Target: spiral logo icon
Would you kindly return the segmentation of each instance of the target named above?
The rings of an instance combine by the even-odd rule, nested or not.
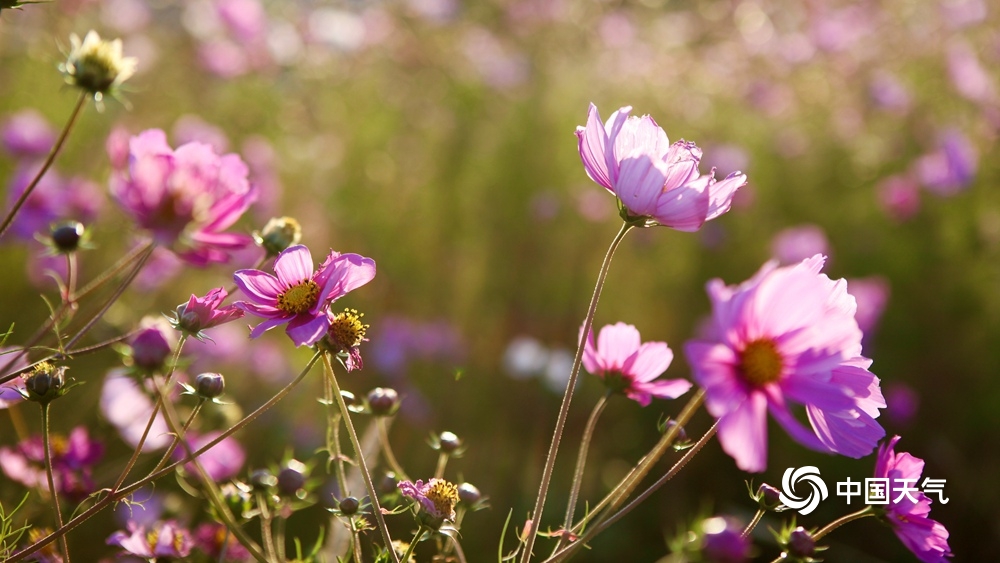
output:
[[[818,505],[821,500],[825,500],[828,496],[828,490],[825,482],[821,479],[819,469],[814,466],[804,466],[799,468],[787,468],[783,474],[781,491],[779,497],[782,503],[804,515],[811,513]],[[801,498],[797,495],[796,486],[803,483],[807,484],[811,489],[807,495]]]

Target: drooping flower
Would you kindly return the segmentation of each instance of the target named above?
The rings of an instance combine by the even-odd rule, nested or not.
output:
[[[322,265],[315,272],[309,248],[297,244],[281,252],[275,260],[273,275],[257,270],[238,270],[233,277],[237,285],[250,301],[238,301],[234,305],[253,315],[267,319],[251,330],[250,338],[257,338],[269,329],[287,323],[286,332],[297,346],[314,344],[326,333],[331,321],[326,310],[330,303],[373,279],[376,269],[374,260],[355,254],[342,254],[332,251]]]
[[[455,516],[454,508],[459,499],[457,486],[443,479],[433,478],[426,483],[421,480],[415,482],[405,481],[399,482],[397,486],[403,496],[416,500],[423,511],[427,513],[431,518],[439,520],[454,520]]]
[[[91,439],[85,427],[75,427],[68,437],[53,433],[50,438],[53,479],[57,492],[74,501],[80,501],[95,490],[91,469],[103,455],[103,445]],[[39,487],[44,490],[49,490],[45,469],[45,452],[41,436],[33,436],[21,442],[14,447],[0,447],[0,468],[7,477],[29,488]]]
[[[201,331],[244,317],[244,311],[232,305],[220,307],[228,295],[227,291],[221,287],[210,290],[203,298],[192,294],[187,303],[176,307],[175,318],[171,320],[171,324],[176,328],[201,339]]]
[[[244,247],[253,241],[249,235],[223,232],[235,223],[257,198],[257,189],[247,181],[248,168],[237,154],[217,155],[209,145],[198,143],[187,143],[174,150],[169,146],[164,131],[152,129],[130,139],[128,167],[114,172],[110,183],[112,195],[123,209],[143,228],[150,231],[157,243],[171,248],[185,261],[198,266],[229,261],[229,252]]]
[[[878,453],[874,475],[876,479],[889,479],[887,491],[893,496],[884,507],[883,519],[888,522],[904,545],[922,561],[926,563],[938,563],[943,562],[952,555],[947,541],[949,536],[947,529],[937,521],[928,518],[931,507],[931,499],[916,487],[921,486],[920,479],[924,465],[924,461],[905,452],[896,454],[894,448],[901,436],[895,436],[881,446]]]
[[[363,363],[360,351],[360,344],[369,340],[365,336],[370,325],[362,323],[363,314],[354,309],[346,309],[342,312],[336,314],[328,310],[329,328],[320,342],[322,347],[336,354],[346,354],[345,366],[348,372],[363,368]]]
[[[671,145],[665,133],[650,116],[629,117],[631,106],[618,109],[603,125],[596,106],[591,103],[587,124],[577,128],[578,149],[588,176],[618,197],[627,213],[626,219],[646,218],[646,225],[659,224],[683,231],[696,231],[706,222],[728,211],[737,190],[746,183],[746,175],[735,171],[718,183],[714,177],[714,169],[707,175],[700,175],[699,167],[702,151],[693,143],[681,140]]]
[[[639,332],[634,326],[619,322],[614,325],[605,325],[600,332],[595,346],[593,330],[588,335],[582,360],[587,371],[601,378],[610,390],[621,393],[643,406],[648,406],[652,398],[671,399],[676,398],[688,391],[692,384],[685,379],[655,380],[668,368],[673,358],[673,351],[663,342],[641,342]]]
[[[843,280],[832,281],[821,272],[825,257],[817,255],[793,266],[778,268],[776,263],[767,263],[752,279],[738,286],[726,286],[720,279],[710,281],[707,289],[713,304],[712,321],[706,339],[687,342],[685,351],[697,382],[705,389],[707,411],[719,420],[718,435],[724,450],[735,459],[741,469],[754,472],[765,470],[767,445],[766,427],[768,411],[795,440],[812,449],[858,458],[870,453],[885,433],[875,419],[885,405],[877,377],[868,370],[871,360],[860,355],[862,334],[854,317],[856,305]],[[806,429],[790,411],[790,402],[804,405],[812,430]]]
[[[75,34],[70,35],[71,49],[66,62],[59,66],[68,83],[94,95],[99,100],[103,94],[112,91],[136,72],[137,58],[123,56],[121,39],[107,41],[101,39],[97,32],[90,30],[82,40]]]
[[[189,532],[172,521],[156,523],[148,528],[130,522],[127,527],[127,531],[118,531],[109,536],[106,543],[110,545],[120,546],[126,553],[146,558],[170,557],[174,558],[187,557],[194,545]]]

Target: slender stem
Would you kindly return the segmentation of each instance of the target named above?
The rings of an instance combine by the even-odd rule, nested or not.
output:
[[[158,463],[151,472],[157,471],[165,465],[172,456],[180,442],[180,435],[174,435],[171,443],[168,447]],[[192,424],[205,403],[205,399],[200,399],[192,411],[182,427],[181,434],[186,435]]]
[[[5,234],[19,211],[42,178],[51,166],[69,134],[79,115],[88,96],[86,92],[82,92],[68,120],[56,142],[53,146],[38,172],[19,197],[0,225],[0,239]]]
[[[112,266],[106,270],[77,293],[72,295],[71,301],[76,302],[88,295],[102,286],[122,271],[145,251],[153,246],[154,242],[151,240],[138,244]]]
[[[262,492],[256,493],[261,531],[261,542],[268,562],[279,562],[278,555],[275,550],[274,543],[271,531],[271,516],[267,504],[267,499],[266,494]]]
[[[763,509],[758,509],[753,518],[743,531],[741,535],[744,538],[748,537],[759,523],[765,514],[767,512]]]
[[[72,307],[73,303],[72,297],[74,296],[78,276],[77,271],[77,252],[66,252],[67,268],[67,283],[65,289],[65,295],[62,296],[63,300]]]
[[[699,389],[689,400],[676,419],[676,423],[669,428],[650,452],[642,458],[636,467],[606,498],[606,507],[596,519],[596,521],[579,540],[561,550],[545,561],[549,563],[565,560],[577,550],[595,536],[623,516],[625,512],[615,514],[616,510],[635,489],[641,481],[649,472],[654,464],[663,456],[674,441],[680,430],[687,423],[704,400],[704,391]],[[674,476],[708,440],[714,432],[715,426],[699,441],[701,445],[690,449],[668,473],[627,507],[629,511],[661,485]],[[575,528],[581,528],[591,520],[589,513]],[[596,514],[596,510],[590,513]]]
[[[168,400],[167,391],[154,376],[153,381],[163,407],[164,418],[170,431],[174,434],[183,447],[200,478],[202,487],[210,503],[215,509],[220,517],[236,538],[259,563],[267,563],[256,544],[237,523],[228,506],[222,499],[215,482],[203,467],[198,458],[192,453],[191,446],[185,438],[183,430],[178,427],[176,414],[172,403]]]
[[[458,539],[455,537],[448,536],[454,547],[456,556],[458,560],[458,563],[467,563],[465,555],[460,543]]]
[[[277,514],[276,530],[274,542],[275,549],[277,553],[281,554],[280,563],[284,563],[286,551],[285,549],[286,541],[286,536],[285,532],[287,519],[283,516],[280,510]]]
[[[131,456],[122,472],[112,488],[115,492],[123,483],[132,469],[142,451],[145,442],[162,404],[162,397],[158,393],[156,402],[141,436]],[[180,355],[187,338],[183,332],[177,343],[169,369],[165,377],[164,385],[168,386],[178,363]],[[174,440],[164,457],[152,472],[160,468],[169,457],[180,438],[175,434]],[[185,432],[201,405],[200,401],[193,414],[185,425]]]
[[[866,506],[866,507],[856,512],[848,514],[832,522],[813,535],[813,540],[818,540],[827,535],[841,526],[850,522],[866,517],[875,515],[873,506]]]
[[[416,545],[426,529],[424,525],[420,525],[414,537],[411,541],[406,551],[400,560],[404,563],[408,563]],[[395,549],[389,544],[388,550],[395,558]]]
[[[125,334],[88,346],[66,351],[67,352],[53,354],[6,375],[0,378],[0,384],[5,383],[24,373],[32,370],[39,364],[49,361],[59,361],[64,359],[87,354],[102,350],[114,344],[129,339],[143,329],[136,329]]]
[[[352,549],[355,563],[363,563],[363,556],[361,547],[360,536],[358,529],[354,522],[353,517],[350,522],[352,533]]]
[[[333,409],[335,402],[332,395],[333,383],[331,382],[332,376],[328,370],[324,369],[323,374],[323,389],[325,401],[327,408],[327,446],[328,454],[333,461],[338,488],[339,498],[345,498],[351,494],[347,484],[344,463],[344,457],[342,453],[339,432],[340,421],[342,417],[339,409]]]
[[[607,392],[599,399],[590,415],[581,440],[580,450],[578,455],[563,527],[567,531],[571,529],[576,505],[581,487],[589,447],[597,422],[607,403],[611,392]],[[556,549],[566,543],[566,536],[562,535]]]
[[[369,494],[373,513],[387,549],[394,563],[400,563],[392,547],[392,541],[382,513],[377,494],[366,463],[361,445],[350,417],[350,413],[345,403],[335,375],[329,354],[324,353],[323,358],[326,369],[330,372],[333,393],[338,403],[357,458],[357,463]]]
[[[58,492],[55,486],[51,458],[51,448],[49,426],[49,403],[45,402],[41,406],[43,443],[46,474],[48,487],[58,527],[63,527],[64,523],[58,496]],[[70,563],[70,560],[67,541],[65,535],[61,537],[61,546],[65,562]]]
[[[443,478],[447,464],[449,460],[450,456],[445,452],[441,452],[438,457],[434,477],[439,479]]]
[[[193,453],[187,453],[183,459],[175,461],[163,468],[123,488],[100,499],[92,506],[72,519],[63,526],[13,556],[8,563],[16,563],[31,555],[78,526],[108,506],[146,485],[168,474],[175,468],[191,461],[217,445],[226,438],[245,427],[288,395],[307,375],[318,360],[321,353],[317,351],[297,377],[261,406],[228,429]]]
[[[376,416],[375,421],[377,428],[379,440],[387,463],[391,469],[396,475],[399,480],[409,480],[406,473],[402,468],[394,454],[390,444],[387,425],[386,426],[385,417],[380,416]],[[442,475],[434,475],[439,478]],[[443,470],[440,472],[443,474]]]
[[[591,328],[599,299],[614,253],[632,225],[624,223],[612,242],[602,263],[595,288],[584,323],[570,375],[566,387],[543,470],[535,505],[526,532],[526,543],[520,563],[528,563],[531,558],[537,531],[539,527],[551,478],[553,473],[555,461],[567,419],[572,396],[575,389],[582,360],[584,345]]]

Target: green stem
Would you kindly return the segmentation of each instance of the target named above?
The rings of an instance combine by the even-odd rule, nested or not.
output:
[[[764,509],[758,509],[753,518],[750,522],[745,528],[741,535],[744,538],[748,537],[759,523],[762,518],[766,512]]]
[[[51,458],[51,450],[49,426],[50,419],[49,414],[49,402],[41,404],[43,443],[46,474],[49,493],[52,503],[58,527],[63,527],[64,523],[58,496],[58,492],[55,486]],[[65,562],[70,563],[70,560],[67,541],[65,535],[61,537],[61,546]]]
[[[339,491],[340,499],[350,496],[350,491],[348,487],[344,465],[344,457],[342,453],[339,432],[339,425],[342,417],[339,409],[334,409],[335,401],[332,395],[333,386],[331,373],[324,368],[323,375],[323,387],[325,402],[327,409],[327,448],[329,457],[334,463],[335,474]]]
[[[63,353],[57,353],[36,361],[22,368],[8,374],[0,378],[0,384],[5,383],[24,373],[32,370],[38,365],[45,362],[58,361],[77,356],[88,354],[102,350],[112,345],[130,338],[139,333],[143,329],[136,329],[125,334],[103,341],[99,343],[67,351]]]
[[[386,458],[386,462],[399,480],[409,480],[406,473],[402,468],[394,454],[390,444],[387,425],[386,426],[385,417],[380,416],[376,416],[375,421],[377,428],[379,440],[382,447],[383,454]],[[440,474],[435,476],[440,478]],[[443,474],[443,470],[440,472]]]
[[[441,452],[438,457],[436,468],[434,473],[434,477],[439,479],[443,478],[447,464],[450,458],[449,453]]]
[[[610,517],[612,523],[622,516],[615,514],[611,516],[635,489],[657,461],[663,456],[673,443],[682,428],[691,418],[704,401],[704,390],[699,389],[689,400],[678,416],[675,422],[662,436],[660,440],[648,454],[642,458],[636,467],[606,498],[601,504],[606,506],[594,523],[580,539],[552,556],[545,561],[552,563],[566,559],[611,523],[603,525]],[[678,462],[677,471],[693,456],[691,451]],[[589,515],[576,527],[582,527],[590,521]],[[672,469],[662,480],[664,482],[676,472]]]
[[[576,505],[581,487],[589,446],[592,439],[597,422],[605,407],[611,392],[607,392],[599,399],[590,415],[581,440],[580,450],[578,455],[563,527],[567,531],[571,529]],[[567,541],[564,534],[557,545],[557,550]]]
[[[229,508],[223,500],[215,482],[204,469],[199,460],[192,452],[190,444],[185,439],[183,430],[178,427],[176,414],[164,388],[154,377],[153,381],[163,407],[164,417],[169,429],[181,444],[195,468],[201,480],[201,484],[210,503],[216,510],[226,526],[230,529],[237,539],[259,563],[267,563],[256,544],[246,534],[236,521]]]
[[[175,435],[173,438],[171,443],[168,447],[158,463],[151,472],[157,471],[165,465],[173,454],[180,442],[179,436]],[[205,403],[205,399],[200,399],[198,403],[197,403],[182,427],[182,434],[186,434]]]
[[[612,242],[602,263],[593,295],[585,319],[573,365],[559,410],[555,427],[543,470],[535,505],[525,533],[526,542],[520,563],[528,563],[532,556],[533,547],[542,516],[546,498],[551,479],[558,450],[567,419],[572,396],[575,389],[582,360],[585,343],[590,332],[600,295],[614,254],[626,234],[633,226],[625,222]]]
[[[320,352],[317,352],[293,381],[284,387],[269,400],[231,427],[193,453],[186,453],[185,457],[172,463],[121,489],[116,493],[110,493],[96,502],[93,506],[72,519],[63,526],[13,556],[8,563],[15,563],[24,559],[75,528],[108,506],[150,483],[168,474],[177,467],[191,461],[217,445],[226,438],[245,427],[288,395],[307,375],[320,357]]]
[[[88,96],[86,92],[82,92],[65,126],[36,175],[24,190],[0,225],[0,239],[5,234],[19,211],[47,171],[49,170],[77,119]]]
[[[394,563],[400,563],[392,547],[392,541],[379,503],[378,496],[368,469],[361,445],[350,417],[350,413],[344,400],[335,375],[329,354],[324,353],[323,358],[326,369],[329,371],[334,395],[341,410],[342,415],[357,458],[357,463],[367,489],[372,506],[372,511],[386,547]]]
[[[256,495],[260,522],[262,543],[267,561],[272,562],[281,562],[275,549],[271,531],[271,517],[267,502],[267,494],[259,491]]]
[[[426,529],[424,525],[420,525],[414,537],[411,541],[406,551],[400,560],[404,563],[408,563],[416,545]],[[390,544],[387,550],[395,556],[395,550]]]
[[[98,289],[123,270],[140,256],[144,252],[154,245],[154,241],[147,241],[137,245],[133,248],[117,262],[92,281],[77,293],[72,295],[71,301],[76,302]]]

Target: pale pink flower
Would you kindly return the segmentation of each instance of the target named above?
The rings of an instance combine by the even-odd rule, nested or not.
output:
[[[715,218],[729,210],[736,191],[746,183],[746,175],[735,171],[718,183],[714,177],[714,169],[707,175],[700,175],[699,167],[702,151],[695,144],[681,140],[671,145],[665,133],[650,116],[628,117],[632,107],[626,106],[613,113],[606,123],[602,123],[596,106],[591,103],[587,124],[577,128],[578,149],[586,171],[589,177],[618,197],[627,212],[628,219],[646,218],[646,225],[659,224],[683,231],[696,231],[707,221]]]
[[[634,326],[619,322],[613,325],[605,325],[600,332],[595,346],[593,330],[588,335],[582,360],[587,371],[601,378],[610,390],[621,393],[643,406],[648,406],[652,398],[671,399],[676,398],[689,390],[692,384],[684,379],[655,380],[666,371],[673,359],[673,351],[663,342],[641,342],[639,331]]]
[[[856,304],[844,280],[833,281],[821,272],[825,257],[817,255],[793,266],[779,268],[775,262],[767,263],[752,279],[738,286],[726,286],[720,279],[712,280],[707,287],[713,306],[712,324],[705,339],[687,342],[685,351],[697,382],[705,389],[707,411],[719,420],[718,435],[724,450],[746,471],[759,472],[766,468],[768,411],[798,442],[817,451],[834,452],[857,458],[869,454],[885,433],[875,419],[885,405],[877,377],[868,370],[871,360],[860,355],[862,334],[855,319]],[[811,427],[811,431],[793,416],[789,406],[792,402],[804,405]]]

